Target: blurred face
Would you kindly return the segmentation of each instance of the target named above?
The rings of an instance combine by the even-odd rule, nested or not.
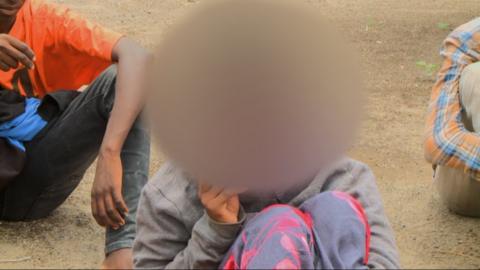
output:
[[[23,5],[25,1],[26,0],[0,0],[0,20],[10,19],[11,18],[15,16],[19,10]]]
[[[361,110],[361,83],[348,49],[344,41],[335,36],[318,14],[297,1],[263,0],[212,0],[202,4],[167,34],[157,51],[156,63],[152,71],[152,95],[150,101],[154,130],[162,151],[195,178],[215,185],[238,187],[268,192],[274,189],[281,189],[309,179],[342,156],[351,143]]]

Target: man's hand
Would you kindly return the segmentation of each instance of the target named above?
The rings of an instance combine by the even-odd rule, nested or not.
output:
[[[125,224],[124,216],[128,213],[128,209],[122,197],[122,178],[123,173],[121,160],[119,154],[103,154],[101,153],[98,158],[96,173],[92,189],[91,200],[92,213],[98,224],[102,226],[107,226],[116,229]]]
[[[221,223],[225,223],[229,224],[238,222],[238,216],[240,205],[238,193],[206,184],[200,184],[199,189],[199,197],[209,217],[216,221]]]
[[[30,69],[34,68],[35,57],[34,53],[28,45],[17,39],[7,34],[0,34],[0,70],[4,71],[8,71],[12,69],[17,69],[21,64],[25,67]]]

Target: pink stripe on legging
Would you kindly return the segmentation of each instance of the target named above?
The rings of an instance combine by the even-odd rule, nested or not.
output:
[[[331,192],[338,198],[348,202],[351,207],[355,212],[362,223],[365,227],[366,235],[366,252],[364,260],[365,265],[366,264],[368,263],[370,246],[370,239],[371,235],[370,226],[364,210],[360,202],[356,199],[350,195],[344,192],[336,191]]]

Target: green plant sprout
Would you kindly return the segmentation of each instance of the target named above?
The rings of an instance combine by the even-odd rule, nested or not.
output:
[[[370,17],[368,17],[365,29],[366,31],[370,31],[368,30],[373,27],[375,24],[376,23],[374,18]]]
[[[421,68],[428,76],[432,76],[437,70],[439,65],[431,63],[427,63],[426,61],[421,60],[416,62],[417,67]]]
[[[442,30],[448,30],[450,26],[450,24],[448,23],[443,22],[439,22],[437,25],[438,28]]]

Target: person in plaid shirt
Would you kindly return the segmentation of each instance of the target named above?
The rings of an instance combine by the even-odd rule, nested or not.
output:
[[[463,215],[480,217],[480,133],[480,82],[480,17],[459,27],[450,34],[444,42],[441,52],[444,62],[438,76],[437,81],[433,88],[432,96],[427,121],[427,131],[425,143],[425,151],[426,159],[434,165],[435,171],[435,182],[442,199],[453,212]]]

